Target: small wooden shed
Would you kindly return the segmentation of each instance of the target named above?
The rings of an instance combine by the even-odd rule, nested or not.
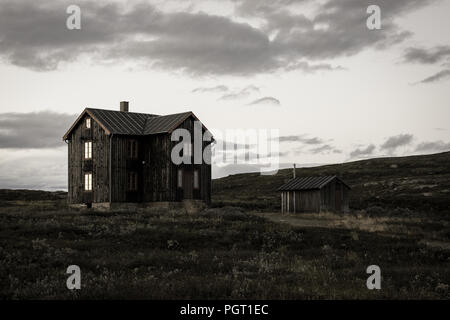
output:
[[[337,212],[345,212],[349,210],[349,194],[351,189],[346,183],[336,176],[324,176],[320,177],[295,177],[277,189],[281,192],[281,213],[318,212],[328,211]]]

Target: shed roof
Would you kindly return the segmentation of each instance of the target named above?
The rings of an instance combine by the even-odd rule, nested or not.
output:
[[[336,179],[340,180],[346,187],[351,188],[347,184],[336,176],[322,176],[318,177],[299,177],[292,179],[277,189],[277,191],[287,191],[308,190],[312,190],[321,189],[329,183]]]
[[[86,113],[88,114],[103,127],[107,134],[136,135],[148,135],[162,133],[170,133],[180,124],[190,116],[193,116],[197,121],[198,119],[191,111],[182,113],[166,115],[164,116],[152,114],[129,112],[125,112],[101,109],[86,108],[63,137],[63,141],[67,139],[71,132]]]

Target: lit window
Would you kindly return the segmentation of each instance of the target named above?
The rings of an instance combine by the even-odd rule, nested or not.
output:
[[[188,157],[192,156],[192,144],[190,143],[184,143],[183,149],[184,155]]]
[[[178,177],[177,182],[178,188],[182,188],[183,186],[183,171],[184,170],[180,169],[178,171]]]
[[[85,145],[85,151],[84,156],[85,154],[85,159],[92,159],[92,143],[90,140],[89,142],[85,142],[84,147]]]
[[[194,170],[194,189],[199,189],[199,174],[198,170]]]
[[[86,120],[86,128],[89,128],[87,129],[91,128],[91,120],[92,119],[88,118]]]
[[[85,191],[92,191],[92,173],[89,173],[85,174],[85,176],[84,187]]]

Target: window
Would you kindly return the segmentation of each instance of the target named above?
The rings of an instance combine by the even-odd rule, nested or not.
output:
[[[129,140],[128,143],[127,149],[128,157],[132,159],[134,159],[138,158],[138,144],[136,140]]]
[[[84,154],[84,158],[87,159],[92,159],[92,141],[88,141],[90,142],[85,142],[84,146],[85,146]]]
[[[182,169],[178,169],[178,175],[177,184],[178,188],[182,188],[183,186],[183,171]]]
[[[128,191],[137,191],[138,189],[138,174],[135,172],[129,172],[128,175],[128,181],[127,185]]]
[[[194,170],[194,189],[199,189],[199,172],[198,170]]]
[[[184,143],[183,149],[184,155],[188,157],[192,156],[192,144],[190,143]]]
[[[84,190],[87,191],[92,191],[92,173],[86,173],[84,177],[85,177],[84,182]]]
[[[92,119],[88,118],[86,120],[86,128],[90,129],[91,127],[91,120]]]

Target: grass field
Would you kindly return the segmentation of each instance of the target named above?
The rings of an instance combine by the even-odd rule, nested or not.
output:
[[[150,212],[118,212],[70,211],[65,209],[60,194],[42,201],[34,199],[6,201],[0,211],[0,298],[7,299],[296,299],[450,299],[449,249],[444,246],[449,243],[450,233],[447,222],[430,218],[399,219],[379,218],[355,214],[346,217],[332,214],[306,215],[301,218],[276,214],[248,213],[233,207],[213,208],[194,215],[176,211],[154,210]],[[366,267],[373,264],[379,265],[382,273],[382,290],[368,290],[366,286]],[[81,290],[70,291],[66,287],[66,268],[73,263],[81,268]]]
[[[450,299],[450,152],[434,155],[398,158],[375,159],[322,167],[298,169],[297,176],[326,175],[339,175],[352,186],[349,215],[328,213],[288,215],[279,214],[279,195],[275,189],[292,176],[292,170],[280,170],[277,175],[240,174],[213,181],[213,207],[197,214],[187,214],[181,211],[155,210],[148,212],[119,212],[71,211],[66,208],[66,193],[20,190],[0,190],[0,298],[5,299],[242,299]],[[382,276],[382,290],[368,290],[366,268],[370,265],[380,265]],[[81,269],[81,290],[70,291],[66,287],[68,265],[78,265]]]

